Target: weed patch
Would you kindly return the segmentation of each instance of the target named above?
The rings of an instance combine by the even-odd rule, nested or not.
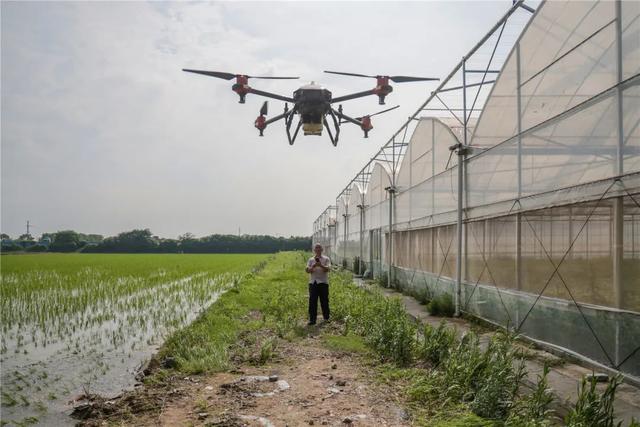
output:
[[[368,350],[363,338],[354,334],[350,334],[346,335],[323,335],[322,339],[325,346],[333,350],[354,353],[366,353]]]
[[[438,316],[453,317],[455,310],[453,299],[451,295],[447,294],[440,294],[435,297],[428,302],[426,306],[427,309],[431,315]]]
[[[565,419],[566,425],[570,427],[581,427],[585,426],[602,427],[612,427],[619,424],[614,424],[614,401],[616,389],[622,381],[621,377],[617,376],[609,381],[605,390],[601,394],[596,389],[597,382],[595,377],[590,380],[583,378],[578,395],[578,399],[575,406],[570,412]]]

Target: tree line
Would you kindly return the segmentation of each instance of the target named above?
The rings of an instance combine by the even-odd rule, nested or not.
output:
[[[54,233],[44,233],[38,242],[29,235],[30,239],[12,240],[6,235],[2,235],[2,251],[55,252],[113,253],[271,253],[290,250],[309,250],[312,240],[308,237],[292,236],[287,238],[264,235],[239,235],[216,234],[198,238],[191,233],[187,233],[175,239],[161,238],[155,235],[148,229],[137,229],[121,233],[115,236],[104,238],[100,235],[78,233],[72,230],[61,231]]]

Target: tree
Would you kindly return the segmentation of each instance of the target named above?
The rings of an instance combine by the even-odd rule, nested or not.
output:
[[[25,241],[32,241],[35,239],[29,234],[26,233],[19,236],[18,240]]]
[[[0,240],[11,240],[10,236],[9,235],[4,233],[0,233]]]
[[[59,231],[53,235],[53,241],[48,249],[53,252],[73,252],[81,247],[80,240],[78,233],[72,230],[67,230],[63,231]]]
[[[144,253],[157,252],[159,246],[157,241],[153,239],[153,235],[149,229],[138,229],[121,233],[114,237],[110,237],[105,239],[96,245],[92,245],[83,252],[99,252],[114,253],[118,252],[127,253]]]
[[[12,252],[21,251],[25,249],[21,246],[14,243],[12,243],[10,244],[1,246],[1,251],[4,252]]]

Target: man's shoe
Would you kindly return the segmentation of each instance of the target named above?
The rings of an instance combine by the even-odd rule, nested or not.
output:
[[[328,319],[324,319],[324,323],[330,323],[331,322],[330,318],[326,318]]]
[[[316,325],[316,322],[312,322],[310,320],[307,324],[307,326],[311,326]]]

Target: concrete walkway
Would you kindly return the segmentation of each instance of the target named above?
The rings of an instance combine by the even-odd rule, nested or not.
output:
[[[570,407],[574,406],[577,399],[578,388],[584,376],[592,374],[592,370],[571,361],[567,361],[547,352],[526,347],[529,356],[525,362],[528,373],[524,383],[532,388],[537,382],[538,376],[542,374],[545,361],[551,366],[547,379],[549,385],[556,397],[556,410],[561,416],[565,415]],[[420,304],[415,298],[403,294],[395,290],[381,287],[373,284],[369,284],[361,279],[355,277],[354,281],[357,285],[366,289],[376,289],[382,292],[386,297],[399,297],[402,301],[408,314],[419,322],[436,326],[443,320],[461,332],[472,330],[472,324],[460,318],[439,317],[430,315],[425,306]],[[615,410],[618,421],[623,421],[623,426],[629,425],[633,417],[640,422],[640,389],[632,385],[625,383],[619,386],[616,391]],[[494,332],[486,332],[480,335],[481,341],[488,341]],[[598,387],[606,387],[602,385]]]

